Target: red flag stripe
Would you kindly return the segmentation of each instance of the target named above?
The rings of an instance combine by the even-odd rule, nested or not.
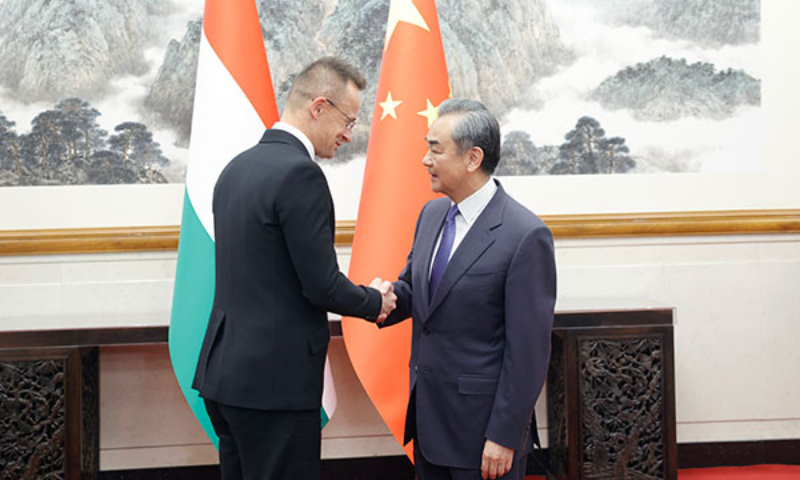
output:
[[[267,60],[257,8],[254,0],[206,0],[203,27],[205,35],[210,45],[251,103],[266,127],[270,127],[279,118]]]

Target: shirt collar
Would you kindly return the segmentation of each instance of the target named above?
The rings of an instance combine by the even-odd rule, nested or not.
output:
[[[313,145],[309,138],[299,129],[294,126],[287,123],[278,121],[272,127],[272,129],[284,131],[296,137],[304,145],[307,150],[312,160],[315,156],[315,150]]]
[[[491,200],[498,188],[494,180],[490,177],[484,185],[468,197],[460,202],[458,206],[459,211],[469,226],[473,223]]]

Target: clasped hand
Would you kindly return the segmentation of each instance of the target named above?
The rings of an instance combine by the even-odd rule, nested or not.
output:
[[[369,287],[377,289],[381,293],[382,299],[382,304],[380,313],[376,320],[378,324],[381,324],[396,307],[396,302],[397,298],[394,292],[394,287],[392,283],[388,281],[385,281],[378,277],[377,277],[370,283]]]

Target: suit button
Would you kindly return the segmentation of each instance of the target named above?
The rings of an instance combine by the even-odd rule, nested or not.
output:
[[[423,331],[423,335],[427,336],[430,335],[431,332],[430,331],[428,328],[424,328]]]

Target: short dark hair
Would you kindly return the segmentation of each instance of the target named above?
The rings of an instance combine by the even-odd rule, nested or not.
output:
[[[338,97],[350,81],[362,92],[368,83],[357,67],[339,57],[328,56],[319,59],[308,65],[295,77],[288,98],[288,103],[296,105],[302,101],[320,96],[329,97]]]
[[[474,100],[464,99],[448,99],[438,107],[438,114],[439,118],[450,115],[459,116],[453,125],[452,138],[458,149],[458,153],[462,154],[474,147],[480,147],[484,154],[481,166],[482,171],[489,175],[493,173],[500,159],[501,138],[499,124],[497,120],[482,103]]]

